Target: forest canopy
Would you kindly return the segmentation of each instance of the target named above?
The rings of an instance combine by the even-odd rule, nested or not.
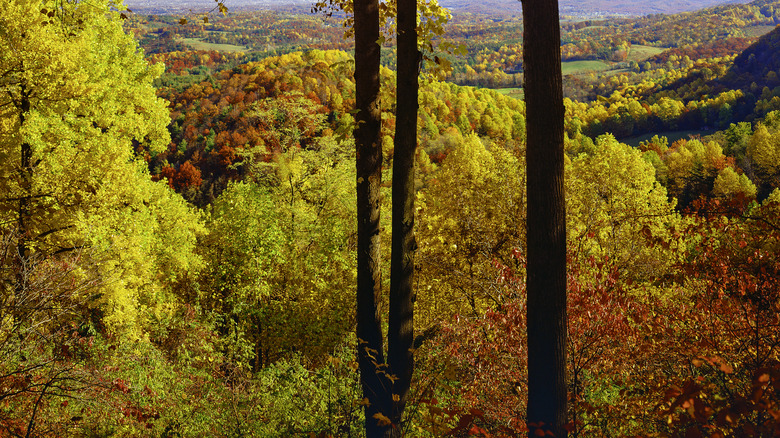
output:
[[[336,19],[285,11],[244,11],[189,17],[135,14],[113,1],[10,0],[0,3],[0,436],[364,436],[365,406],[358,375],[355,301],[357,268],[354,45]],[[561,50],[564,72],[564,121],[568,327],[567,362],[570,433],[585,436],[768,436],[780,429],[780,267],[777,262],[780,195],[780,64],[776,56],[780,1],[760,0],[681,14],[563,21]],[[415,168],[415,369],[405,416],[396,426],[406,436],[514,436],[527,433],[526,267],[527,131],[521,20],[456,13],[430,45],[419,83]],[[378,116],[382,166],[380,238],[391,242],[392,165],[396,156],[396,41],[382,41]],[[389,290],[390,245],[382,246],[380,288]]]

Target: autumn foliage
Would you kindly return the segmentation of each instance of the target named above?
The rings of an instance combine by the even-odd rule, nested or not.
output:
[[[177,25],[178,17],[114,12],[107,3],[10,0],[0,3],[0,188],[0,436],[316,436],[362,436],[365,417],[355,357],[355,228],[354,65],[340,25],[290,12],[229,14],[206,25]],[[777,437],[780,424],[780,82],[777,72],[779,1],[763,0],[677,15],[564,22],[562,56],[566,62],[603,62],[610,71],[578,71],[565,78],[566,181],[568,250],[568,387],[571,436],[730,437]],[[415,373],[405,415],[398,426],[407,436],[512,437],[526,433],[525,161],[526,121],[522,91],[489,89],[523,84],[519,19],[456,14],[444,38],[465,45],[469,53],[460,59],[442,53],[454,67],[444,81],[426,75],[420,83],[416,169]],[[382,159],[386,171],[393,161],[396,119],[393,41],[384,41],[381,80]],[[381,201],[388,211],[390,174],[384,172]],[[389,242],[387,214],[378,231]],[[139,37],[145,55],[122,29]],[[212,44],[207,50],[188,50],[193,43]]]
[[[777,201],[772,198],[761,206],[745,202],[726,205],[718,202],[700,203],[699,217],[685,230],[690,241],[695,241],[678,267],[680,276],[675,279],[658,279],[654,282],[670,282],[661,294],[652,284],[638,285],[625,278],[606,260],[589,259],[573,265],[569,277],[569,362],[572,432],[586,436],[613,433],[636,436],[775,436],[780,418],[778,346],[780,342],[779,298],[780,266],[772,254],[778,246]],[[513,436],[524,431],[524,287],[517,275],[523,268],[522,253],[516,250],[512,267],[495,262],[495,287],[500,290],[501,302],[477,316],[459,315],[445,324],[440,339],[433,350],[443,354],[452,365],[448,380],[443,380],[442,393],[454,400],[447,414],[455,418],[468,418],[468,427],[458,423],[453,430],[471,430],[472,436]],[[665,244],[648,238],[648,245]]]

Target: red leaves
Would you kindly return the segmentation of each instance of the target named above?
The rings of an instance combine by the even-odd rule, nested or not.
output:
[[[700,201],[698,206],[711,220],[699,222],[689,229],[690,240],[700,242],[690,250],[690,257],[682,267],[689,274],[695,274],[694,286],[689,298],[691,306],[688,318],[678,314],[678,342],[681,355],[686,347],[698,356],[690,361],[694,366],[685,388],[670,387],[666,393],[666,408],[660,413],[667,418],[671,433],[689,436],[775,436],[780,427],[776,414],[780,401],[780,395],[773,385],[777,382],[773,373],[780,374],[773,351],[780,342],[780,266],[775,258],[766,255],[780,249],[780,233],[765,209],[725,203],[708,203]],[[726,220],[714,213],[730,212],[732,219]]]
[[[751,396],[747,398],[740,394],[732,394],[731,397],[723,398],[711,393],[717,389],[717,385],[709,384],[703,386],[690,380],[686,382],[684,388],[672,387],[667,390],[667,408],[660,414],[666,417],[673,431],[685,430],[685,436],[703,436],[702,431],[706,431],[708,436],[713,437],[735,436],[750,437],[776,436],[776,432],[780,430],[780,411],[778,411],[778,393],[769,387],[769,383],[775,376],[780,377],[780,367],[776,362],[773,366],[759,370],[755,374]]]
[[[734,368],[727,362],[717,355],[713,357],[702,357],[696,358],[692,360],[692,364],[697,367],[700,367],[706,363],[715,369],[716,369],[727,374],[731,374],[734,373]]]
[[[197,168],[188,160],[181,165],[178,170],[170,166],[164,167],[161,171],[160,176],[167,179],[170,187],[180,191],[191,187],[195,188],[199,188],[202,183],[201,171]]]
[[[570,262],[568,308],[570,387],[577,434],[588,435],[602,432],[636,434],[643,428],[652,428],[646,433],[674,436],[775,436],[780,429],[780,366],[775,361],[780,340],[780,263],[774,255],[780,251],[780,232],[774,224],[777,220],[756,207],[739,210],[729,200],[708,205],[711,213],[729,208],[743,216],[726,220],[714,213],[708,221],[698,221],[684,229],[671,231],[678,237],[686,236],[688,250],[673,277],[660,279],[651,285],[629,284],[610,260],[587,259]],[[480,314],[464,317],[447,327],[441,346],[458,367],[460,405],[454,408],[462,420],[453,430],[478,436],[504,436],[521,434],[525,404],[525,292],[519,274],[497,263],[495,283],[505,301]],[[639,231],[644,238],[655,244],[653,231],[648,227]],[[482,416],[469,415],[469,409],[480,409]],[[506,433],[500,426],[511,424],[512,433]],[[515,270],[522,273],[522,262]]]
[[[112,389],[117,390],[121,392],[126,394],[130,392],[131,390],[128,382],[125,380],[118,378],[116,378],[112,383]]]
[[[146,425],[149,429],[151,426],[150,421],[156,419],[160,419],[160,414],[156,411],[144,409],[144,408],[132,405],[125,405],[127,406],[122,406],[121,411],[124,416],[132,418],[137,421],[141,423],[146,423]]]

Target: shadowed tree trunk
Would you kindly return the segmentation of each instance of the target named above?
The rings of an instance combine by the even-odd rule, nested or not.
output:
[[[378,373],[378,368],[384,366],[384,351],[380,316],[378,307],[381,289],[380,264],[380,194],[382,155],[380,134],[381,116],[379,93],[380,82],[379,75],[380,58],[379,33],[379,12],[377,0],[354,0],[356,115],[357,126],[354,133],[356,146],[357,228],[357,286],[356,309],[358,348],[358,360],[364,399],[368,402],[365,411],[365,426],[367,437],[381,437],[387,428],[380,425],[375,415],[381,413],[386,416],[389,411],[390,401],[388,395],[390,383],[382,373]]]
[[[528,396],[527,419],[530,437],[537,436],[538,429],[551,432],[557,437],[565,437],[567,387],[565,374],[566,356],[566,239],[565,206],[563,183],[564,174],[563,125],[564,116],[560,56],[560,30],[557,0],[522,0],[524,29],[523,58],[524,65],[527,138],[527,281]]]
[[[414,335],[413,310],[413,285],[415,241],[414,233],[415,157],[417,143],[418,81],[420,54],[417,44],[417,11],[416,0],[397,0],[397,29],[398,33],[396,123],[393,162],[392,203],[392,240],[390,304],[388,326],[388,356],[390,372],[395,378],[392,392],[393,406],[391,419],[395,427],[392,436],[400,436],[399,427],[406,404],[414,367],[413,347]]]
[[[20,159],[19,176],[20,190],[17,215],[17,232],[18,236],[17,247],[18,259],[15,267],[16,275],[14,290],[15,294],[21,294],[26,288],[27,275],[30,249],[29,244],[32,212],[31,211],[32,187],[33,172],[32,147],[29,142],[23,141],[20,146]],[[26,118],[31,110],[30,93],[23,82],[19,88],[19,101],[14,103],[19,112],[19,121],[20,127],[24,126]]]
[[[365,426],[367,437],[401,437],[400,423],[406,404],[414,367],[413,350],[414,335],[413,314],[413,283],[415,241],[413,232],[414,222],[414,160],[417,142],[418,81],[420,53],[417,47],[417,0],[400,0],[397,6],[398,56],[395,148],[393,157],[391,286],[389,300],[388,341],[388,362],[384,358],[380,316],[378,306],[380,294],[379,226],[382,153],[380,132],[381,116],[378,96],[380,55],[378,2],[374,0],[354,0],[356,105],[358,112],[355,133],[357,157],[358,258],[357,317],[358,355],[364,399],[368,401]]]
[[[33,175],[32,156],[32,148],[29,142],[24,141],[21,145],[21,149],[20,184],[22,192],[19,198],[18,219],[18,232],[20,236],[18,242],[18,252],[23,261],[27,256],[28,246],[27,241],[28,237],[28,230],[31,214],[30,203],[30,199],[32,192],[32,179]],[[24,126],[25,120],[30,110],[30,101],[27,88],[21,84],[19,110],[20,126]]]

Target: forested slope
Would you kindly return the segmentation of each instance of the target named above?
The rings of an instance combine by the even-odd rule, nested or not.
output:
[[[361,436],[363,408],[355,359],[355,237],[354,64],[348,52],[320,49],[244,55],[202,51],[179,51],[141,55],[134,40],[122,31],[122,17],[105,2],[65,3],[66,15],[44,0],[13,0],[0,4],[0,354],[0,436]],[[773,60],[775,31],[753,43],[738,32],[712,27],[723,43],[687,43],[624,70],[582,81],[583,99],[565,98],[569,321],[568,364],[572,430],[583,436],[770,436],[780,428],[780,295],[780,223],[780,96]],[[403,431],[409,436],[516,436],[525,432],[525,104],[494,90],[457,85],[425,76],[421,82],[417,166],[416,280],[417,368]],[[697,36],[683,24],[721,14],[720,25],[768,23],[775,13],[764,1],[681,16],[659,18],[653,32]],[[395,121],[394,72],[381,70],[384,181],[390,181]],[[648,33],[641,20],[609,26],[571,25],[571,31],[595,36],[626,49],[626,38],[612,40],[605,31]],[[618,141],[640,134],[648,136],[634,148]],[[488,27],[487,19],[462,32],[466,37]],[[381,237],[389,242],[389,215],[382,216]],[[382,202],[387,212],[391,194],[385,182]],[[600,51],[583,43],[581,54]]]

